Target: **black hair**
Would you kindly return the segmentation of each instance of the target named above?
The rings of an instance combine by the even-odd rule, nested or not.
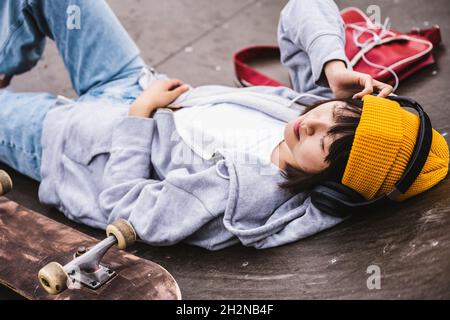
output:
[[[324,160],[328,163],[328,167],[319,173],[311,174],[303,171],[288,164],[282,174],[285,179],[280,185],[280,187],[294,193],[309,191],[315,186],[324,181],[333,181],[340,182],[344,173],[348,160],[355,135],[356,129],[360,121],[362,110],[362,101],[348,98],[346,99],[340,99],[326,100],[307,107],[301,114],[304,114],[317,107],[325,103],[336,101],[345,103],[342,107],[338,107],[338,110],[349,111],[350,115],[339,112],[335,118],[336,125],[330,128],[327,134],[332,135],[341,134],[341,137],[332,142],[329,149],[329,153]]]

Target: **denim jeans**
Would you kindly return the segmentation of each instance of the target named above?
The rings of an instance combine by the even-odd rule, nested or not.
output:
[[[46,38],[52,39],[56,44],[78,97],[74,103],[99,98],[114,99],[124,103],[132,103],[142,90],[138,82],[140,73],[145,66],[138,49],[107,4],[102,0],[68,0],[64,1],[26,0],[1,0],[0,5],[0,74],[14,75],[26,72],[36,65],[44,50]],[[42,151],[41,140],[44,119],[47,112],[57,104],[59,98],[48,93],[25,93],[15,92],[3,88],[0,92],[0,161],[27,176],[40,181],[40,168]]]

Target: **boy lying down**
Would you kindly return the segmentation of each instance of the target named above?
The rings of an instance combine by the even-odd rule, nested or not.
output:
[[[43,1],[7,0],[0,3],[0,10],[5,18],[0,23],[0,72],[8,78],[32,69],[42,53],[46,36],[55,41],[79,98],[75,101],[56,97],[47,93],[16,93],[6,89],[0,90],[0,160],[20,172],[40,182],[39,201],[55,206],[70,219],[101,229],[119,217],[128,220],[134,227],[140,239],[151,245],[161,246],[184,242],[212,250],[220,249],[239,243],[257,248],[268,248],[299,240],[336,225],[349,217],[323,211],[311,201],[311,190],[327,181],[342,184],[363,200],[369,200],[391,191],[407,167],[414,148],[419,127],[419,118],[387,98],[392,92],[392,87],[350,69],[344,50],[344,30],[338,9],[332,0],[309,1],[291,0],[281,13],[278,32],[283,64],[289,69],[294,88],[256,87],[240,89],[222,86],[205,86],[193,88],[176,79],[170,79],[145,66],[138,49],[105,2],[84,0],[70,1],[84,12],[82,28],[74,30],[66,28],[66,1]],[[395,199],[400,201],[429,189],[444,178],[448,171],[448,146],[443,137],[433,130],[431,147],[424,166],[409,188]],[[12,33],[14,21],[20,21],[20,32]]]

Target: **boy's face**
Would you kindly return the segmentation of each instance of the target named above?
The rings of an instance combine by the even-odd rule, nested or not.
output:
[[[318,173],[327,168],[328,164],[325,159],[329,152],[329,148],[333,141],[339,138],[339,135],[331,136],[326,133],[336,124],[335,119],[341,107],[345,106],[345,102],[333,101],[322,104],[288,123],[285,128],[284,137],[287,145],[294,159],[295,163],[291,163],[291,165],[307,173],[313,174]]]

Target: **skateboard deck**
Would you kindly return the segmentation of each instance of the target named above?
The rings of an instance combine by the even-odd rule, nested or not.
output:
[[[113,300],[152,300],[159,299],[168,300],[181,299],[181,294],[177,283],[167,270],[157,264],[113,247],[107,251],[101,262],[102,264],[115,271],[116,275],[107,282],[95,290],[82,285],[75,289],[67,289],[56,295],[50,295],[41,286],[38,279],[38,273],[41,268],[53,261],[63,264],[70,262],[78,248],[82,246],[88,248],[98,244],[98,240],[83,233],[41,215],[14,202],[3,196],[0,196],[0,284],[13,290],[20,295],[28,299],[63,299],[84,300],[88,299]]]

